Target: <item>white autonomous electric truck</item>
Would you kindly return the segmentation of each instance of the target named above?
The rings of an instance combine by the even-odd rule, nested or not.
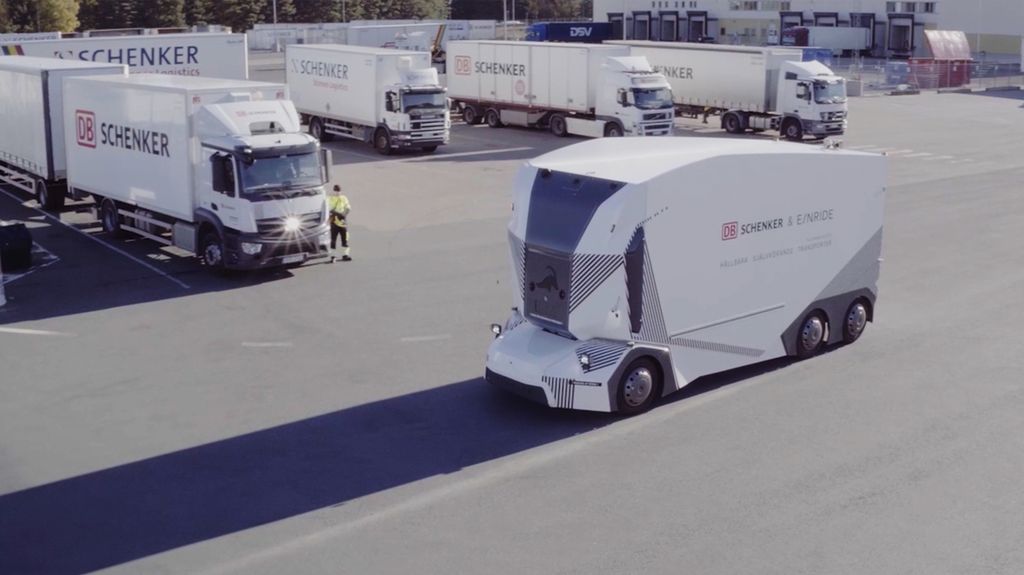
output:
[[[522,167],[515,182],[513,214],[508,230],[515,287],[513,312],[504,325],[492,325],[497,336],[487,352],[486,379],[493,384],[552,407],[632,413],[647,410],[656,400],[705,375],[784,356],[809,357],[829,345],[856,340],[873,317],[880,267],[886,172],[885,156],[784,142],[677,138],[659,139],[590,140],[540,156]],[[795,172],[805,175],[804,182],[829,181],[829,186],[804,184],[764,175]]]

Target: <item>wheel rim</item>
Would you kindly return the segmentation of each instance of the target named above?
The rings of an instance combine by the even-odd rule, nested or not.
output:
[[[627,405],[634,408],[641,406],[649,399],[653,390],[653,377],[649,369],[645,367],[640,367],[630,372],[624,383],[623,397]]]
[[[867,311],[865,306],[861,303],[857,301],[850,309],[846,318],[847,332],[848,336],[853,337],[859,336],[863,331],[866,325],[867,317]]]
[[[312,123],[311,130],[312,136],[318,140],[320,140],[322,135],[322,128],[319,121]]]
[[[609,130],[609,136],[614,137],[621,137],[621,131],[618,127],[617,124],[616,126],[612,126]]]
[[[388,149],[388,143],[387,138],[385,134],[382,133],[377,135],[377,148],[382,151]]]
[[[563,134],[565,129],[565,122],[561,117],[557,117],[552,120],[552,128],[555,133],[559,135]]]
[[[787,129],[786,133],[787,137],[792,138],[790,139],[795,139],[799,137],[799,130],[798,126],[794,123],[790,123]]]
[[[204,249],[204,258],[207,264],[214,267],[219,266],[222,260],[222,252],[219,243],[215,242],[209,242]]]
[[[112,209],[110,205],[106,204],[103,211],[103,218],[105,227],[107,232],[113,232],[116,228],[117,224],[116,217],[116,213],[115,209]]]
[[[801,346],[805,352],[810,352],[815,350],[821,344],[824,333],[824,324],[820,317],[816,316],[812,316],[806,320],[801,330]]]
[[[43,207],[48,206],[49,202],[49,195],[48,190],[44,182],[37,180],[36,185],[38,201]]]
[[[468,107],[463,110],[463,118],[465,123],[469,124],[473,124],[475,119],[475,109]]]
[[[498,125],[499,121],[497,113],[493,111],[489,111],[487,114],[487,122],[490,127],[495,127]]]
[[[738,122],[734,116],[730,116],[726,122],[726,128],[728,132],[734,133],[738,131]]]

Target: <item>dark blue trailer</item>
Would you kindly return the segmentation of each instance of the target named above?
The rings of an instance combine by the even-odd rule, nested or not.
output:
[[[525,39],[529,41],[599,43],[612,38],[612,25],[608,23],[578,22],[547,22],[545,23],[536,23],[529,26],[526,33]]]

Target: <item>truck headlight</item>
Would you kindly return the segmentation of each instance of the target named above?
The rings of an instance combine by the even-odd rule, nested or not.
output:
[[[587,369],[590,367],[590,360],[589,355],[584,353],[579,355],[578,359],[580,364],[582,368]]]
[[[297,232],[300,228],[300,223],[299,219],[293,216],[289,216],[284,221],[284,230],[287,232]]]
[[[496,324],[491,324],[491,330],[494,335],[496,338],[500,336],[502,332],[503,328],[500,324],[494,323]]]
[[[263,246],[259,243],[245,242],[241,242],[241,246],[243,253],[250,256],[259,254],[261,251]]]

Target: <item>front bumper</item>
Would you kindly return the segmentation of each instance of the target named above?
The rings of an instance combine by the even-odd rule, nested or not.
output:
[[[803,127],[805,133],[817,136],[821,136],[840,135],[844,134],[847,126],[847,120],[825,122],[804,120]]]
[[[443,129],[421,131],[403,132],[391,132],[391,146],[395,148],[416,148],[420,147],[445,145],[449,143],[449,130]]]
[[[271,237],[247,233],[225,234],[225,266],[231,269],[249,270],[304,263],[310,260],[329,256],[329,226],[323,225],[313,230],[284,237]],[[248,254],[242,248],[242,243],[257,244],[262,246],[257,254]]]

